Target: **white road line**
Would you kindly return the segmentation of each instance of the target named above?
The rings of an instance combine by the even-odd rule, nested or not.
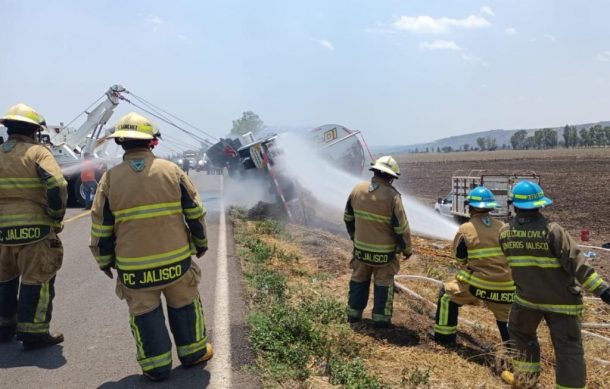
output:
[[[226,226],[224,201],[221,196],[220,205],[220,217],[218,235],[217,268],[215,294],[213,330],[214,336],[213,346],[215,350],[215,354],[210,365],[211,370],[210,385],[210,389],[223,388],[232,388],[231,343],[230,320],[229,316],[230,310],[228,267],[226,237]],[[220,191],[222,197],[223,187],[223,178],[221,175],[220,180]]]

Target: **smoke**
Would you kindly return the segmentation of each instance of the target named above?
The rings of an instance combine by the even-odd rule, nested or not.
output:
[[[345,203],[353,187],[359,182],[370,179],[370,176],[364,177],[356,177],[334,167],[318,156],[314,148],[308,144],[308,140],[296,134],[284,133],[277,140],[279,148],[283,151],[282,155],[276,158],[283,171],[282,172],[295,179],[320,202],[331,210],[327,217],[335,218],[342,222]],[[411,229],[415,234],[443,240],[452,240],[458,228],[453,221],[434,212],[429,206],[423,205],[407,194],[402,193],[402,197]]]
[[[227,204],[228,204],[250,208],[256,205],[260,202],[264,202],[271,203],[275,202],[275,198],[270,191],[269,182],[261,178],[251,177],[226,177],[223,189],[223,196]]]

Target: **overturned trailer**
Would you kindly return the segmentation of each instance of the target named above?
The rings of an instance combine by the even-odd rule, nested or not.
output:
[[[245,145],[238,139],[222,139],[208,150],[206,154],[210,164],[217,168],[226,168],[232,177],[258,177],[266,181],[270,192],[282,206],[289,220],[296,223],[307,224],[307,214],[304,206],[303,191],[297,180],[284,173],[279,165],[285,152],[280,145],[284,133],[277,134],[259,139],[255,139],[250,133],[243,136]],[[369,167],[372,160],[372,156],[360,131],[351,130],[343,126],[334,124],[328,124],[300,133],[314,150],[317,156],[327,161],[329,165],[356,176],[360,176]]]

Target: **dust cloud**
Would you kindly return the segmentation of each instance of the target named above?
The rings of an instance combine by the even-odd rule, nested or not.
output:
[[[326,161],[318,156],[315,150],[309,145],[307,140],[297,134],[286,133],[277,138],[278,146],[284,152],[277,158],[283,173],[295,179],[319,201],[333,211],[332,217],[341,221],[345,203],[354,185],[361,181],[370,179],[370,173],[366,170],[361,177],[351,175],[332,166]],[[412,232],[419,235],[442,240],[452,240],[459,227],[451,220],[435,213],[431,207],[421,204],[406,193],[402,193],[403,203],[405,207]]]

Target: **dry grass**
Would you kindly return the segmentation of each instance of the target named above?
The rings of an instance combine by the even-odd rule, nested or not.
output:
[[[493,315],[481,307],[463,307],[460,312],[460,317],[476,321],[479,325],[474,328],[463,324],[459,326],[459,349],[447,350],[428,339],[427,331],[434,323],[428,315],[432,310],[428,304],[416,301],[403,294],[395,297],[394,329],[374,331],[367,321],[354,327],[347,341],[362,345],[360,352],[368,369],[382,379],[384,383],[393,388],[423,387],[442,388],[491,388],[506,387],[500,379],[499,374],[506,365],[506,357],[503,352],[494,352],[499,339]],[[351,242],[321,230],[312,230],[297,226],[289,226],[284,234],[260,237],[278,252],[288,254],[297,259],[290,264],[274,255],[268,266],[286,277],[289,288],[289,298],[296,300],[314,297],[332,297],[345,302],[350,272],[348,264],[350,258]],[[414,241],[416,255],[410,260],[402,263],[401,274],[435,275],[446,280],[450,279],[455,270],[448,249],[438,249],[439,243],[416,237]],[[595,362],[595,358],[607,358],[607,344],[588,338],[585,343],[589,375],[589,388],[610,388],[610,369]],[[552,387],[554,383],[554,358],[547,327],[542,323],[539,333],[543,356],[543,371],[540,382],[543,387]],[[584,321],[599,322],[600,315],[608,320],[608,309],[600,303],[588,302]],[[437,287],[424,282],[408,282],[410,287],[433,302],[438,292]],[[333,388],[324,374],[314,372],[304,385],[308,388]],[[370,317],[372,304],[371,300],[364,317]],[[283,387],[297,387],[293,381]],[[420,378],[428,374],[429,378]]]

